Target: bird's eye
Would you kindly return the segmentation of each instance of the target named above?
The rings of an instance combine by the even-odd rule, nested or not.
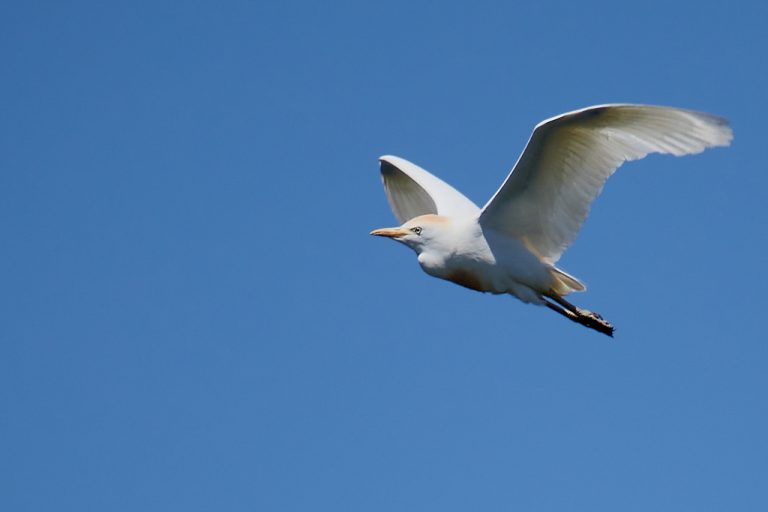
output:
[[[420,227],[412,227],[414,228],[410,228],[410,231],[416,234],[416,235],[420,235],[422,231],[422,228]]]

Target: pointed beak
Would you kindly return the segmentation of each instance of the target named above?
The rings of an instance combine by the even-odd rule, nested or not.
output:
[[[375,236],[380,236],[392,238],[397,238],[409,234],[408,230],[397,227],[398,228],[383,228],[374,230],[369,233]]]

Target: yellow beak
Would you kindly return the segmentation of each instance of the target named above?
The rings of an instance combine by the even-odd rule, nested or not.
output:
[[[407,230],[402,228],[396,227],[398,228],[383,228],[374,230],[369,233],[375,236],[380,236],[392,238],[397,238],[411,233]]]

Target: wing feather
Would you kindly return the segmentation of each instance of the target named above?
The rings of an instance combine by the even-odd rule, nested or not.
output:
[[[575,238],[589,212],[590,205],[601,191],[605,182],[623,162],[642,158],[651,153],[665,153],[679,156],[698,153],[709,147],[730,145],[732,132],[726,120],[706,113],[666,107],[622,104],[595,106],[557,116],[537,125],[523,153],[503,184],[483,209],[479,219],[482,224],[520,239],[546,262],[555,263]]]
[[[381,164],[381,174],[387,197],[392,210],[399,222],[403,223],[417,216],[428,214],[437,214],[458,217],[467,216],[476,216],[479,211],[478,206],[448,184],[418,166],[401,158],[390,156],[383,156],[379,159]]]

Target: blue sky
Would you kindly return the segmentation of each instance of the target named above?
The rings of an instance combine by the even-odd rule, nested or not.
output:
[[[0,510],[282,510],[385,511],[533,510],[646,511],[764,510],[768,504],[768,337],[764,334],[767,236],[765,150],[767,7],[763,2],[561,2],[7,2],[0,6],[0,93],[0,237]],[[610,182],[561,266],[590,285],[574,302],[600,312],[618,327],[614,341],[541,309],[504,297],[477,294],[422,274],[412,253],[367,232],[394,223],[378,177],[377,156],[394,153],[428,168],[481,204],[495,191],[539,120],[574,108],[614,101],[675,105],[729,117],[736,135],[733,146],[682,159],[656,156],[625,166]]]

